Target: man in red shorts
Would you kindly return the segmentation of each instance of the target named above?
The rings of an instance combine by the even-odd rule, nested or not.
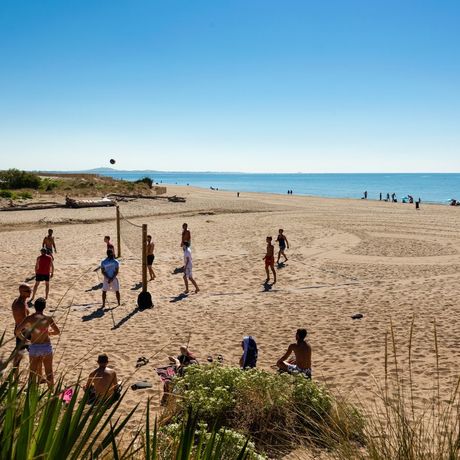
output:
[[[266,239],[267,245],[266,254],[263,260],[265,261],[265,268],[267,277],[265,283],[269,283],[270,277],[269,268],[270,268],[273,274],[274,279],[273,284],[277,283],[276,282],[276,272],[274,266],[275,261],[274,258],[274,247],[272,243],[272,238],[273,237],[269,236]]]
[[[48,299],[49,289],[49,280],[53,277],[54,269],[53,261],[52,257],[47,252],[45,248],[41,248],[41,255],[37,258],[36,263],[35,269],[36,277],[36,281],[33,290],[31,301],[35,298],[36,292],[41,282],[44,281],[45,283],[45,299]]]

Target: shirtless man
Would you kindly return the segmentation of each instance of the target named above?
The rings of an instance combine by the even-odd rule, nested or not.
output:
[[[113,244],[112,244],[110,236],[105,236],[104,238],[104,242],[105,242],[107,246],[106,251],[111,250],[115,255],[115,249]]]
[[[29,285],[25,284],[19,284],[19,297],[15,299],[12,305],[12,313],[14,318],[15,324],[15,328],[20,324],[21,324],[26,317],[29,316],[29,310],[27,307],[27,300],[31,295],[31,289]],[[16,336],[16,346],[14,352],[13,362],[14,374],[17,378],[19,374],[19,365],[21,361],[26,350],[28,350],[26,343]]]
[[[43,248],[46,249],[47,254],[51,255],[52,257],[53,251],[53,249],[56,254],[58,252],[57,251],[53,234],[53,230],[49,228],[48,233],[48,234],[44,239],[42,245]]]
[[[188,225],[189,224],[185,223],[182,226],[182,234],[181,245],[179,246],[183,247],[184,243],[187,242],[188,242],[190,247],[191,243],[191,234],[189,228],[188,230]]]
[[[281,255],[283,256],[285,260],[284,259],[285,263],[288,259],[285,254],[285,248],[289,249],[289,244],[287,239],[283,232],[285,231],[283,229],[279,229],[279,233],[277,239],[278,245],[279,243],[279,250],[278,255],[277,262],[279,265]]]
[[[274,266],[274,247],[272,243],[272,237],[268,236],[266,239],[267,245],[266,254],[264,258],[263,259],[265,262],[265,268],[267,277],[265,283],[269,283],[270,277],[269,268],[270,268],[273,274],[274,279],[273,284],[277,283],[276,282],[276,272]]]
[[[154,280],[156,276],[153,270],[152,265],[154,261],[155,256],[154,255],[154,249],[155,245],[153,241],[152,242],[152,237],[151,235],[147,235],[147,266],[150,276],[150,280]]]
[[[290,344],[285,354],[278,360],[277,365],[280,370],[293,374],[301,374],[310,379],[311,379],[311,354],[312,352],[311,347],[305,340],[307,333],[307,329],[298,329],[296,333],[296,343]],[[293,352],[295,356],[295,361],[286,361],[290,357]]]
[[[31,301],[34,299],[38,288],[41,282],[44,281],[45,283],[45,299],[48,299],[49,289],[49,280],[53,277],[54,271],[54,267],[53,260],[52,256],[48,254],[45,248],[41,248],[41,255],[37,258],[36,263],[35,269],[36,277],[35,276],[36,281],[33,290]]]
[[[90,392],[88,400],[88,404],[92,404],[104,399],[113,398],[115,394],[119,392],[119,386],[117,382],[117,377],[116,372],[112,369],[107,367],[109,360],[106,354],[99,355],[97,360],[98,368],[91,372],[84,388]]]
[[[40,383],[41,377],[42,365],[45,370],[46,380],[50,389],[54,386],[53,363],[53,351],[50,338],[51,335],[59,335],[60,331],[52,317],[44,315],[44,310],[46,306],[46,300],[42,298],[38,298],[34,306],[36,312],[28,316],[20,323],[16,327],[15,332],[18,338],[23,341],[29,343],[30,373],[30,382]],[[23,332],[30,334],[30,340],[29,342]]]

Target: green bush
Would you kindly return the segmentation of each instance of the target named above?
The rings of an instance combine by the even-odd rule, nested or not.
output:
[[[3,187],[7,189],[17,189],[24,188],[37,189],[40,187],[41,181],[40,177],[37,174],[16,169],[8,169],[10,170],[0,172],[0,182]]]
[[[18,197],[22,199],[32,199],[33,197],[33,196],[30,192],[26,191],[22,191],[17,194]]]
[[[149,188],[152,188],[153,184],[153,180],[152,179],[148,177],[145,177],[143,178],[135,181],[136,185],[137,184],[145,183]]]
[[[0,197],[3,198],[11,198],[13,197],[13,193],[11,191],[7,190],[0,190]]]
[[[41,180],[40,189],[44,191],[48,192],[52,191],[60,185],[60,181],[53,179],[49,178],[45,178]]]
[[[236,430],[253,439],[257,446],[268,447],[295,444],[302,438],[317,441],[316,444],[326,444],[340,438],[343,431],[332,415],[337,413],[334,400],[324,387],[299,375],[277,374],[255,369],[242,371],[238,368],[226,367],[217,365],[190,366],[184,376],[175,380],[173,392],[176,396],[174,403],[173,413],[179,418],[188,411],[198,412],[202,420],[210,426],[223,426],[229,429]],[[349,437],[359,438],[361,433],[346,433]],[[360,427],[355,423],[347,423],[348,426]],[[355,413],[348,411],[354,417]],[[334,433],[339,429],[341,433]]]

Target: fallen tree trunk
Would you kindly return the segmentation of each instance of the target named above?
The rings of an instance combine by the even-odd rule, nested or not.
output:
[[[173,195],[175,196],[159,196],[155,195],[129,194],[119,194],[111,193],[106,196],[107,198],[122,199],[140,199],[163,200],[167,200],[171,202],[186,202],[186,198]]]
[[[16,205],[0,208],[0,211],[16,211],[33,210],[52,209],[59,208],[63,208],[67,207],[63,204],[55,203],[48,203],[44,204],[40,204],[20,205]]]
[[[116,206],[116,202],[112,200],[106,198],[99,200],[79,200],[73,199],[69,197],[66,197],[66,207],[75,208],[103,207]]]

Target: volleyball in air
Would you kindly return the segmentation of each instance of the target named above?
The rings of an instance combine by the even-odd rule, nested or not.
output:
[[[112,164],[112,165],[116,163],[115,159],[110,159],[110,164]]]

